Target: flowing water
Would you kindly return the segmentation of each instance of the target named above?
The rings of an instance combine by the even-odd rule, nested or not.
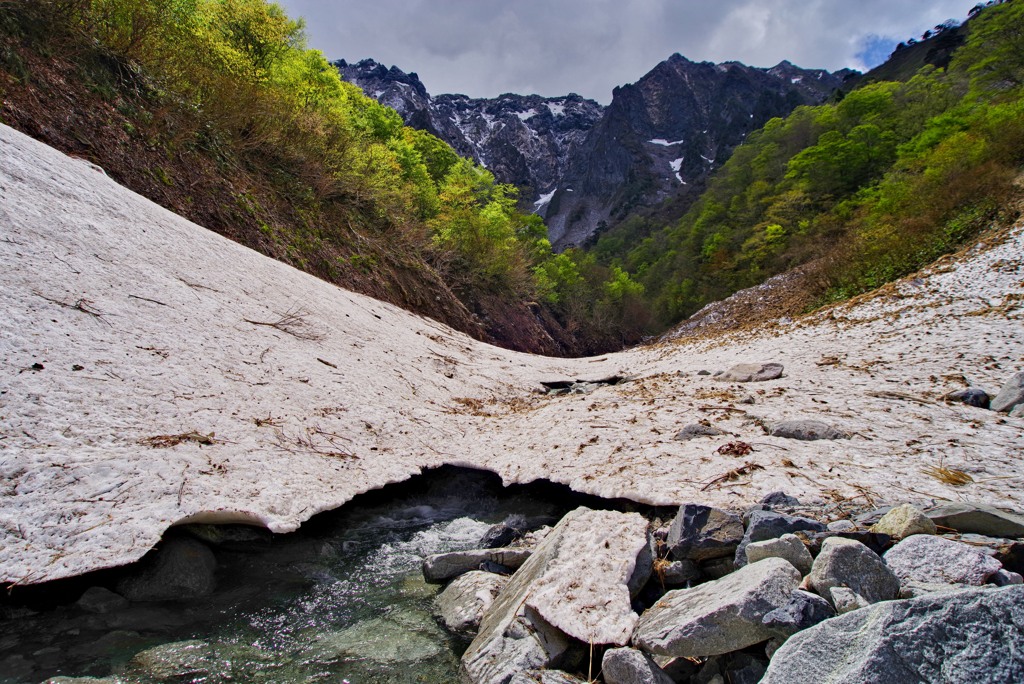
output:
[[[357,498],[340,510],[315,517],[295,534],[277,537],[243,549],[217,549],[218,585],[214,595],[193,601],[138,603],[104,614],[88,613],[73,603],[89,584],[112,584],[103,572],[68,585],[30,590],[19,606],[18,592],[0,610],[0,684],[38,683],[52,676],[120,677],[127,682],[241,682],[369,684],[417,682],[458,683],[458,657],[466,646],[439,627],[432,614],[433,599],[440,588],[423,583],[419,565],[426,554],[473,548],[489,526],[514,513],[554,520],[579,501],[553,486],[502,489],[494,476],[446,467],[402,485]]]

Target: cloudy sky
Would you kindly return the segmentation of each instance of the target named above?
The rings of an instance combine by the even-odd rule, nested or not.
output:
[[[573,91],[607,104],[614,86],[634,82],[675,51],[695,61],[740,61],[753,66],[771,66],[785,59],[805,68],[865,68],[882,60],[896,44],[950,18],[962,19],[973,4],[970,0],[643,0],[277,0],[291,16],[305,17],[310,46],[322,50],[328,58],[353,62],[368,57],[418,74],[431,94],[462,93],[476,97],[492,97],[505,92],[557,96]]]

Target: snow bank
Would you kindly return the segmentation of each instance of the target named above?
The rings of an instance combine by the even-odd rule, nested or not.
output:
[[[657,346],[593,359],[562,360],[522,355],[482,344],[428,319],[335,287],[213,234],[126,190],[93,168],[0,125],[0,575],[4,582],[33,583],[131,562],[147,552],[168,526],[185,521],[243,521],[283,532],[364,492],[446,463],[493,470],[509,483],[546,478],[594,494],[665,504],[693,501],[736,507],[780,488],[802,499],[969,499],[1021,505],[1020,420],[935,401],[966,375],[972,383],[995,389],[1024,359],[1019,309],[1009,294],[1021,292],[1022,233],[922,280],[906,282],[860,304],[756,335]],[[791,417],[820,418],[856,435],[839,443],[796,443],[764,435],[758,423]],[[731,386],[700,374],[745,361],[777,361],[787,365],[784,378],[756,386]],[[584,395],[549,397],[535,393],[542,380],[597,379],[618,374],[636,379]],[[734,436],[678,442],[671,438],[684,424],[707,418]],[[921,472],[936,465],[969,471],[976,483],[954,489]],[[754,444],[754,453],[742,458],[717,454],[717,447],[734,438]],[[749,461],[764,468],[732,480],[719,477]],[[756,404],[736,403],[749,394]]]

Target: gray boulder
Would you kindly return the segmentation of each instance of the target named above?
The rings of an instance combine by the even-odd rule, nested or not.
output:
[[[785,534],[781,538],[749,543],[745,549],[747,563],[753,563],[763,559],[773,557],[782,558],[788,561],[803,575],[809,573],[813,563],[813,558],[800,538],[792,534]]]
[[[632,648],[614,648],[605,652],[602,662],[601,671],[606,684],[673,684],[673,679],[661,669],[649,655]]]
[[[657,579],[665,586],[672,587],[676,587],[695,582],[701,578],[701,569],[692,561],[685,560],[681,561],[663,562],[659,564],[656,574]]]
[[[764,364],[739,364],[734,366],[727,371],[717,376],[719,380],[730,382],[759,382],[777,379],[782,376],[784,369],[784,365],[777,363],[766,363]]]
[[[788,495],[782,491],[775,491],[766,495],[761,499],[760,504],[767,506],[770,508],[778,507],[789,508],[794,508],[800,506],[799,500],[792,496]]]
[[[991,400],[990,409],[994,411],[1007,413],[1019,405],[1024,404],[1024,372],[1019,372],[1013,376],[1003,387],[995,398]]]
[[[480,548],[486,549],[507,547],[524,535],[528,528],[528,523],[525,517],[519,514],[511,514],[504,521],[493,526],[484,534],[479,543]]]
[[[721,436],[726,432],[712,425],[703,423],[695,423],[686,426],[675,435],[674,439],[681,441],[688,441],[698,437]]]
[[[831,587],[829,590],[829,596],[832,604],[835,608],[837,614],[840,615],[871,605],[863,596],[846,587]]]
[[[989,582],[998,586],[1008,586],[1024,584],[1024,576],[1018,573],[1001,569],[989,578]]]
[[[786,560],[770,558],[750,565],[721,579],[705,583],[692,588],[671,591],[641,616],[633,636],[633,645],[649,653],[677,657],[701,657],[727,653],[742,649],[774,636],[772,630],[763,624],[763,617],[775,609],[788,605],[800,581],[800,573]]]
[[[921,684],[935,682],[1007,683],[1024,681],[1024,651],[1021,647],[1021,636],[1024,632],[1024,587],[1008,587],[990,590],[971,589],[951,594],[880,603],[827,621],[793,636],[774,654],[762,684],[864,684]]]
[[[988,505],[976,503],[955,503],[951,502],[926,510],[925,514],[938,526],[953,529],[962,533],[974,533],[997,537],[1024,538],[1024,516],[1016,512],[1008,512]]]
[[[741,519],[736,515],[723,510],[693,503],[681,505],[671,524],[666,542],[673,558],[680,560],[692,560],[696,562],[733,555],[745,532]]]
[[[835,616],[836,612],[828,601],[818,595],[798,589],[794,591],[789,602],[784,606],[771,611],[764,616],[762,623],[776,635],[786,638],[798,632],[811,627],[825,620]]]
[[[808,576],[807,583],[811,590],[831,601],[832,597],[830,590],[834,587],[847,587],[870,603],[894,599],[900,590],[900,580],[878,555],[859,542],[843,538],[833,537],[825,540]]]
[[[989,409],[991,400],[987,392],[979,388],[970,388],[951,392],[946,396],[947,400],[960,403],[977,408]]]
[[[1017,418],[1024,418],[1024,404],[1019,404],[1011,410],[1008,414],[1010,417]]]
[[[104,614],[123,609],[129,606],[129,601],[120,595],[102,587],[89,587],[74,605],[87,612],[99,614]]]
[[[430,555],[423,560],[422,570],[425,581],[432,583],[440,584],[473,570],[477,570],[482,565],[486,563],[492,563],[514,569],[521,567],[531,555],[532,550],[521,548],[497,548],[464,551]]]
[[[874,533],[885,534],[897,539],[902,539],[917,534],[935,535],[937,531],[935,523],[917,508],[909,504],[905,504],[891,509],[876,523],[869,530]]]
[[[508,682],[508,684],[587,684],[586,680],[559,670],[537,669],[516,673]]]
[[[171,537],[163,540],[155,550],[150,552],[117,583],[116,592],[131,601],[155,601],[197,598],[211,594],[215,587],[216,560],[211,550],[201,542],[187,537]]]
[[[807,518],[784,515],[776,512],[755,510],[750,513],[746,529],[736,550],[734,562],[738,568],[746,564],[746,548],[750,543],[778,538],[786,534],[794,533],[798,531],[813,532],[823,532],[827,529],[823,523]]]
[[[491,573],[478,571],[470,571],[451,582],[435,599],[435,606],[446,627],[453,632],[464,634],[475,634],[483,615],[508,581],[507,577]]]
[[[969,545],[939,537],[927,535],[915,535],[904,540],[885,553],[884,558],[888,566],[902,582],[914,581],[922,583],[980,585],[1002,568],[1001,562]]]
[[[821,421],[808,419],[798,419],[779,422],[771,425],[769,429],[769,434],[776,437],[806,441],[827,440],[850,439],[850,434]]]

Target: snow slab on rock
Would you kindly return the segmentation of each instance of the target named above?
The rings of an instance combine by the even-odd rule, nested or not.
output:
[[[528,669],[556,666],[569,646],[566,634],[587,643],[621,645],[627,642],[638,619],[631,607],[627,583],[633,572],[638,554],[647,544],[646,521],[640,514],[593,510],[582,507],[567,514],[540,543],[533,554],[513,576],[484,615],[478,634],[462,657],[462,670],[466,679],[475,683],[501,682],[512,673]]]
[[[966,377],[970,386],[998,387],[1022,369],[1024,336],[1019,335],[1024,243],[1021,226],[987,239],[987,244],[851,303],[759,331],[668,342],[589,359],[554,359],[519,354],[482,344],[432,321],[324,282],[211,233],[130,192],[91,166],[0,125],[0,581],[34,583],[128,563],[146,554],[170,525],[183,522],[243,522],[287,533],[318,512],[339,507],[356,495],[446,464],[488,469],[510,484],[545,479],[591,494],[664,506],[691,501],[735,509],[781,489],[810,504],[839,497],[962,500],[1024,510],[1024,483],[1019,465],[1022,419],[940,401]],[[771,361],[786,367],[745,412],[707,410],[741,401],[750,388],[699,375],[698,370]],[[822,420],[855,434],[851,440],[805,443],[764,435],[752,417],[766,424],[798,418]],[[537,393],[542,381],[594,380],[616,375],[633,379],[583,395],[548,396]],[[755,444],[748,475],[722,479],[739,464],[716,448],[736,439]],[[681,426],[706,420],[731,434],[684,442],[671,439]],[[955,488],[922,472],[938,466],[969,472],[975,482]]]

